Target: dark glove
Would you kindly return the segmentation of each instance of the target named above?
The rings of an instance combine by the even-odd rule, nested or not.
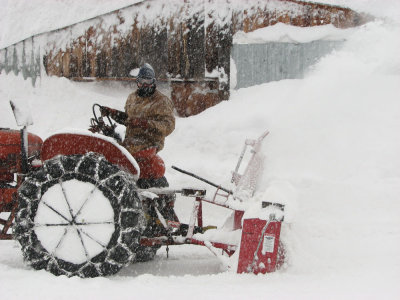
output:
[[[97,125],[92,124],[92,126],[91,124],[88,130],[92,132],[92,133],[96,133],[101,131],[100,127]]]
[[[148,123],[147,120],[139,118],[135,118],[131,120],[129,121],[131,122],[129,122],[131,126],[135,127],[146,128],[148,127]]]
[[[109,116],[113,110],[114,109],[108,108],[110,107],[100,106],[101,117],[102,116]]]
[[[88,130],[92,132],[93,133],[97,133],[101,131],[101,125],[105,123],[99,120],[97,121],[93,118],[90,120],[91,124]]]

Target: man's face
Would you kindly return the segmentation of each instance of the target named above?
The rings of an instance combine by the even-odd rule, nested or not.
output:
[[[155,87],[156,87],[154,78],[149,79],[147,78],[139,78],[141,77],[137,78],[138,95],[142,97],[147,97],[152,95],[155,91]]]
[[[137,85],[139,88],[146,87],[150,87],[154,84],[155,80],[154,79],[138,78],[137,81]]]

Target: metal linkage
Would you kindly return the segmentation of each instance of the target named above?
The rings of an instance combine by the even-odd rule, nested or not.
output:
[[[231,190],[224,188],[217,184],[211,182],[197,175],[184,170],[179,168],[175,166],[172,166],[172,168],[180,172],[195,178],[206,183],[219,189],[223,191],[224,191],[229,194],[233,194],[233,192]]]

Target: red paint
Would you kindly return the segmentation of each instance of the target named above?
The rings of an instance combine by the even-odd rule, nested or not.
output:
[[[2,187],[4,188],[0,188],[0,206],[1,208],[4,203],[4,205],[12,202],[13,198],[13,194],[17,192],[17,187]],[[0,212],[6,211],[8,210],[2,210],[0,207]]]
[[[198,197],[197,196],[196,201],[198,201],[199,205],[198,204],[197,219],[198,225],[199,227],[203,227],[203,216],[202,207],[202,203],[201,199],[203,198]]]
[[[14,173],[21,172],[21,135],[20,131],[16,130],[4,129],[0,129],[0,182],[10,182],[14,181]],[[41,147],[43,143],[41,138],[31,133],[28,133],[28,157],[34,156],[39,157]],[[0,197],[0,202],[3,201]]]
[[[266,273],[274,272],[277,268],[278,256],[279,240],[280,236],[281,222],[277,221],[270,222],[263,235],[262,232],[267,222],[266,220],[254,219],[245,219],[243,223],[242,237],[241,240],[238,266],[237,273],[252,273],[256,274],[261,273],[265,274]],[[260,247],[257,249],[260,243]]]
[[[9,212],[9,213],[8,217],[6,217],[0,216],[0,225],[2,225],[2,227],[0,231],[0,240],[8,240],[12,239],[12,234],[8,232],[12,225],[15,215],[17,207],[18,206],[17,201],[15,201],[8,203],[4,203],[0,202],[0,212]],[[14,193],[9,197],[13,198],[16,192],[16,189],[11,189],[9,190],[14,190]]]
[[[236,210],[234,212],[234,225],[233,230],[241,229],[242,227],[242,223],[241,225],[243,214],[244,216],[244,211]]]
[[[210,243],[214,248],[218,248],[224,250],[228,255],[229,256],[233,255],[236,250],[237,247],[235,245],[231,245],[223,243],[215,242],[210,242]],[[188,245],[189,244],[199,245],[202,246],[206,246],[204,241],[201,241],[191,238],[187,240]]]
[[[134,166],[120,149],[111,143],[103,139],[93,136],[68,133],[63,133],[54,135],[45,140],[42,149],[41,156],[43,161],[50,159],[58,155],[65,155],[84,154],[90,152],[95,152],[101,154],[110,162],[126,169],[133,174],[137,174],[138,172]]]
[[[164,176],[165,172],[165,165],[163,160],[158,156],[156,152],[156,148],[150,148],[134,153],[133,156],[136,160],[139,166],[140,170],[140,178],[160,178]]]

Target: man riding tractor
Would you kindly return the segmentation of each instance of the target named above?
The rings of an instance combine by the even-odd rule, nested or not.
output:
[[[164,146],[165,137],[172,133],[175,127],[174,109],[173,104],[169,98],[156,89],[156,84],[155,73],[150,64],[146,63],[140,69],[137,78],[137,90],[128,96],[125,106],[125,112],[103,106],[100,108],[102,116],[109,116],[119,123],[126,126],[126,134],[122,144],[132,155],[138,163],[141,170],[141,176],[137,183],[139,188],[160,187],[167,187],[168,183],[164,175],[165,171],[165,166],[163,161],[157,154]]]

